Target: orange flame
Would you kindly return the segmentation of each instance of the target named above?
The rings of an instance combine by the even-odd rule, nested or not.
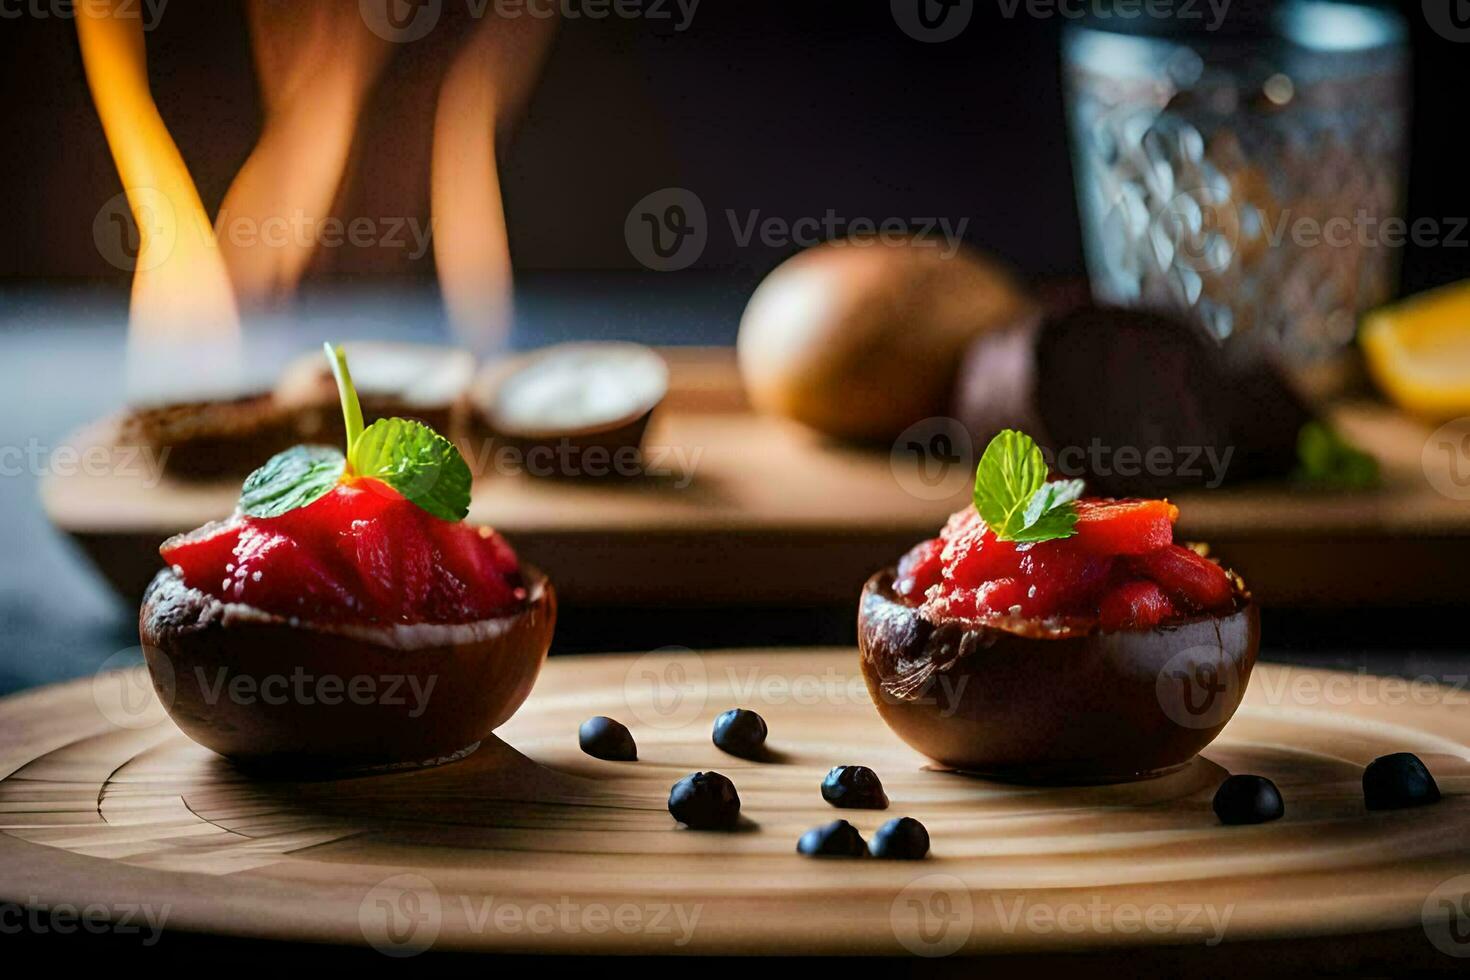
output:
[[[157,109],[148,84],[142,19],[129,13],[132,0],[105,0],[77,5],[76,23],[87,80],[140,237],[131,295],[129,342],[130,386],[137,395],[140,383],[151,395],[187,376],[192,384],[209,384],[206,375],[235,374],[237,359],[229,353],[240,332],[233,291],[206,212],[183,159]],[[192,366],[181,376],[182,354],[168,366],[158,363],[160,347],[178,351],[186,342],[196,347],[201,341],[213,346],[214,354],[191,360]],[[151,381],[144,381],[135,370],[151,364],[157,368]]]
[[[453,60],[441,87],[435,118],[431,181],[434,253],[441,288],[453,327],[464,341],[484,352],[503,346],[512,314],[512,272],[496,156],[496,138],[504,133],[527,100],[558,23],[555,18],[531,17],[503,19],[487,17]]]
[[[258,76],[266,112],[261,138],[227,192],[220,211],[221,250],[241,300],[248,305],[270,305],[294,294],[321,236],[324,221],[342,181],[363,103],[387,62],[391,45],[368,29],[356,3],[291,0],[252,0],[248,8]]]
[[[141,240],[132,287],[129,336],[129,386],[134,399],[170,400],[237,392],[241,381],[237,295],[248,305],[267,305],[294,294],[315,250],[346,170],[363,106],[394,51],[392,44],[371,30],[352,1],[249,0],[249,16],[265,114],[262,136],[228,191],[221,208],[219,238],[149,90],[142,19],[129,15],[135,0],[92,0],[77,7],[77,28],[88,83]],[[528,99],[558,23],[554,17],[486,15],[453,57],[441,84],[434,120],[431,190],[433,244],[440,281],[451,321],[464,341],[484,351],[501,346],[510,325],[512,274],[496,157],[496,138],[504,135]],[[287,227],[285,240],[265,241],[267,226]]]

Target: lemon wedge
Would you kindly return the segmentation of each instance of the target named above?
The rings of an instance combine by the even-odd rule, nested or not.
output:
[[[1370,373],[1382,391],[1401,408],[1418,415],[1441,420],[1470,414],[1470,281],[1447,286],[1371,312],[1364,319],[1360,339]]]

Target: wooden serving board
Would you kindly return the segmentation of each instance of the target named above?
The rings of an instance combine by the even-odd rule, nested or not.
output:
[[[515,475],[484,476],[475,487],[471,518],[501,528],[524,556],[548,571],[567,601],[582,604],[800,604],[853,601],[866,577],[936,531],[948,514],[968,503],[971,474],[955,471],[933,489],[917,480],[917,459],[909,454],[836,445],[788,423],[751,414],[745,404],[729,349],[668,349],[673,386],[646,439],[650,463],[667,471],[662,476],[626,481],[562,481]],[[1360,404],[1341,407],[1335,421],[1349,438],[1375,454],[1384,466],[1385,486],[1371,492],[1325,493],[1284,485],[1258,485],[1180,495],[1182,535],[1211,543],[1266,604],[1342,606],[1470,600],[1470,578],[1462,574],[1464,549],[1470,542],[1470,501],[1445,496],[1430,486],[1421,458],[1430,429],[1379,406]],[[125,596],[135,600],[159,566],[156,547],[163,538],[229,514],[238,495],[238,484],[155,483],[135,468],[131,473],[49,475],[41,492],[50,520],[72,536]],[[73,446],[112,445],[115,424],[104,420],[67,440]]]
[[[1470,935],[1449,929],[1470,885],[1470,708],[1465,691],[1364,676],[1265,665],[1258,668],[1241,711],[1203,758],[1164,778],[1113,787],[1018,788],[931,768],[883,727],[865,693],[852,649],[553,659],[523,710],[475,755],[435,769],[294,783],[253,780],[179,734],[158,705],[140,667],[0,700],[0,901],[167,910],[161,944],[170,931],[372,946],[396,955],[428,949],[597,953],[1020,954],[1151,948],[1219,964],[1255,954],[1279,969],[1296,951],[1330,949],[1333,963],[1462,966]],[[922,862],[802,858],[793,849],[804,829],[843,816],[869,837],[882,821],[902,814],[922,820],[932,834],[932,855]],[[682,830],[664,810],[670,784],[698,769],[721,770],[737,784],[747,825],[733,834]],[[1366,812],[1359,787],[1364,764],[1389,751],[1415,751],[1432,769],[1445,796],[1438,805],[1408,811]],[[1288,813],[1270,825],[1222,828],[1209,803],[1226,771],[1266,774],[1282,789]],[[752,763],[720,753],[708,739],[713,717],[732,704],[756,708],[769,721],[774,762]],[[892,800],[888,811],[833,810],[817,790],[828,767],[846,762],[873,766]],[[600,712],[626,721],[639,741],[639,762],[611,763],[578,751],[578,722]]]

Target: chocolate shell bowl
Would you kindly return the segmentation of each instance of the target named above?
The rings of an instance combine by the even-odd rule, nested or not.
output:
[[[881,718],[902,740],[941,765],[1011,782],[1043,784],[1094,784],[1124,782],[1161,775],[1185,765],[1215,739],[1239,706],[1259,651],[1259,608],[1237,587],[1234,608],[1219,614],[1177,619],[1150,629],[1106,631],[1099,628],[1044,631],[1034,622],[997,625],[960,621],[932,623],[894,591],[895,568],[874,575],[863,588],[858,623],[862,673]]]
[[[377,626],[322,624],[291,620],[248,605],[226,602],[187,586],[173,569],[160,572],[149,586],[140,611],[140,633],[154,689],[173,720],[188,737],[248,768],[284,772],[322,773],[431,765],[463,757],[513,715],[529,694],[547,654],[556,620],[556,596],[548,579],[536,569],[522,565],[526,602],[508,614],[468,623]]]

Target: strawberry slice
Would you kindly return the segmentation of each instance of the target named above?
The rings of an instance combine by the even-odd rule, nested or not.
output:
[[[371,609],[387,611],[398,605],[396,557],[389,522],[379,519],[365,518],[349,522],[346,528],[329,537],[342,561],[353,570]]]
[[[160,554],[169,565],[179,568],[186,584],[208,591],[211,584],[205,579],[218,579],[233,570],[234,552],[240,533],[241,525],[233,521],[210,522],[193,531],[171,537],[160,546]]]
[[[1115,559],[1076,550],[1066,538],[1031,545],[1021,552],[1020,567],[1027,591],[1023,609],[1028,615],[1045,615],[1066,610],[1090,610],[1109,580]]]
[[[1172,544],[1156,551],[1130,558],[1129,563],[1138,572],[1159,585],[1179,604],[1190,609],[1208,611],[1226,608],[1233,600],[1232,582],[1226,572],[1213,562],[1184,547]]]
[[[234,568],[222,582],[223,588],[205,589],[226,601],[242,602],[283,615],[312,619],[347,619],[363,606],[348,575],[323,556],[313,553],[301,543],[270,528],[248,523],[241,529],[234,555]]]
[[[1001,616],[1012,615],[1014,610],[1023,615],[1027,613],[1028,589],[1024,583],[1014,578],[1002,578],[987,582],[976,591],[976,611],[981,616]]]
[[[426,516],[425,525],[438,550],[443,577],[436,592],[440,602],[450,604],[457,602],[486,616],[511,606],[524,598],[524,592],[516,593],[522,584],[517,557],[503,537],[488,527],[447,522]]]
[[[1116,586],[1104,596],[1099,605],[1099,624],[1104,631],[1136,630],[1153,628],[1176,612],[1168,596],[1156,583],[1144,580],[1131,580]]]
[[[1015,543],[997,539],[985,524],[978,520],[966,525],[947,541],[941,554],[945,579],[961,587],[975,588],[987,581],[1016,575],[1020,570],[1020,557]]]
[[[1178,508],[1165,500],[1125,499],[1083,499],[1076,502],[1077,516],[1074,536],[1069,539],[1077,548],[1101,555],[1140,555],[1160,549],[1172,543],[1174,523],[1178,516]]]
[[[910,550],[898,563],[894,589],[896,593],[907,598],[921,599],[930,587],[940,582],[942,574],[942,555],[944,547],[944,541],[937,538],[922,542]]]

